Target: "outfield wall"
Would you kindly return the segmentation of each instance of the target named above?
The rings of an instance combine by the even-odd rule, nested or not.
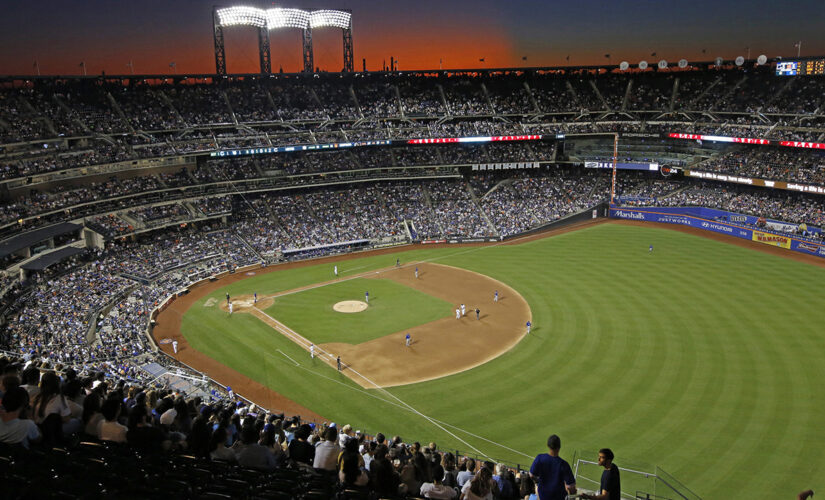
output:
[[[825,244],[808,239],[786,234],[764,231],[730,222],[717,220],[724,216],[727,220],[740,221],[744,223],[750,223],[751,218],[755,224],[756,217],[696,207],[610,207],[610,217],[631,220],[656,222],[688,226],[700,229],[783,248],[809,255],[825,258]]]

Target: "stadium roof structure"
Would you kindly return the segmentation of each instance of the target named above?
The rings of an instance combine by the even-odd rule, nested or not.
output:
[[[218,7],[213,8],[213,37],[217,75],[226,75],[226,61],[223,29],[228,27],[245,26],[256,28],[258,33],[260,68],[262,74],[271,74],[270,30],[290,28],[302,30],[302,37],[304,72],[314,72],[314,59],[312,43],[312,29],[331,27],[341,29],[343,34],[344,71],[353,73],[352,13],[346,10],[317,9],[309,10],[276,7],[265,9],[247,6]]]
[[[537,66],[484,68],[426,68],[413,70],[371,71],[354,72],[349,76],[360,77],[372,75],[379,76],[439,76],[531,74],[572,74],[581,72],[598,73],[626,73],[630,74],[660,72],[705,71],[730,70],[736,68],[747,70],[758,69],[772,71],[775,65],[791,58],[776,57],[767,59],[764,65],[759,65],[756,59],[746,60],[741,67],[736,65],[734,61],[726,59],[719,66],[715,60],[691,61],[684,67],[679,67],[676,63],[663,69],[654,64],[643,70],[637,66],[631,66],[626,70],[622,70],[620,64]],[[284,78],[297,78],[306,77],[307,72],[266,74],[256,73],[240,73],[226,74],[204,73],[169,74],[165,73],[149,74],[53,75],[0,75],[0,83],[8,82],[17,85],[29,82],[78,81],[135,81],[144,80],[158,82],[194,82],[199,80],[210,81],[231,79]],[[825,55],[792,58],[795,62],[825,61]],[[313,75],[339,78],[341,73],[324,71]]]
[[[23,270],[32,271],[41,271],[52,265],[60,262],[70,257],[81,253],[85,253],[87,249],[68,246],[49,253],[35,259],[21,266]]]
[[[66,222],[38,229],[17,235],[0,242],[0,258],[6,257],[36,244],[55,237],[78,231],[84,226]]]

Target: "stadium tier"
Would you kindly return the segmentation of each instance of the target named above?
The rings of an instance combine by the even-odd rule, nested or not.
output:
[[[607,72],[580,70],[235,76],[220,79],[177,77],[4,78],[0,82],[0,339],[4,420],[0,425],[0,467],[14,498],[106,496],[212,498],[334,498],[419,497],[434,489],[457,493],[473,477],[489,477],[480,488],[500,499],[524,498],[535,486],[511,454],[498,461],[471,446],[463,451],[388,438],[328,423],[337,417],[333,406],[309,410],[285,399],[261,400],[280,374],[232,389],[224,376],[204,368],[220,349],[208,342],[156,334],[166,309],[207,283],[225,283],[218,296],[196,304],[244,322],[252,311],[282,334],[293,330],[235,281],[321,258],[326,270],[295,281],[295,293],[337,279],[342,256],[364,258],[364,269],[386,272],[371,260],[385,252],[427,251],[428,244],[501,244],[600,218],[651,220],[730,234],[814,258],[825,257],[825,81],[822,76],[783,78],[770,67],[709,67],[685,71]],[[356,369],[298,334],[296,350],[322,360],[330,374]],[[456,311],[456,319],[482,321],[494,297],[489,304]],[[359,287],[356,297],[380,309],[380,285],[374,285],[372,303]],[[530,306],[517,325],[531,336]],[[698,498],[688,488],[669,482],[681,498]],[[199,359],[177,355],[180,347],[204,352]],[[278,303],[285,289],[259,297]],[[404,252],[392,262],[405,270]],[[179,334],[188,319],[175,319]],[[495,357],[466,362],[473,367]]]

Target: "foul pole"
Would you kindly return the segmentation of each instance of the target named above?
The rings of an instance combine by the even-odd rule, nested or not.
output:
[[[610,205],[614,204],[615,191],[616,183],[617,163],[618,141],[619,134],[615,132],[614,137],[614,146],[612,162],[612,177],[610,197]]]

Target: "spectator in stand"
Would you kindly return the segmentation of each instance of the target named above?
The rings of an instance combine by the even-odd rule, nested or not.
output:
[[[457,475],[457,486],[461,488],[471,479],[475,476],[476,468],[476,464],[474,459],[466,457],[464,457],[461,462],[459,467],[459,471]]]
[[[209,450],[209,456],[211,460],[232,463],[237,462],[237,458],[235,453],[232,448],[228,447],[226,444],[230,436],[226,426],[220,425],[216,428],[215,428],[210,439]]]
[[[363,459],[358,452],[358,442],[354,439],[348,439],[345,443],[344,448],[337,460],[338,462],[338,477],[341,484],[345,487],[362,487],[367,485],[369,481],[369,476],[364,468],[364,464]]]
[[[337,458],[341,451],[340,447],[337,443],[338,435],[337,429],[333,424],[325,429],[323,434],[324,440],[319,443],[315,448],[315,454],[313,463],[313,467],[316,469],[333,472],[337,470]]]
[[[97,437],[98,435],[98,425],[102,422],[104,418],[101,412],[101,406],[100,395],[98,391],[93,391],[84,398],[82,420],[83,428],[86,435]]]
[[[529,472],[520,472],[518,477],[517,477],[519,489],[519,498],[526,500],[538,500],[536,484]]]
[[[101,412],[105,420],[98,422],[97,437],[103,441],[109,441],[119,443],[126,443],[128,428],[117,421],[121,410],[121,403],[113,393],[106,399],[101,408]]]
[[[548,453],[536,456],[530,469],[530,473],[535,479],[538,485],[539,498],[543,500],[564,500],[567,494],[576,494],[576,482],[569,464],[559,457],[561,442],[559,437],[553,433],[547,440]]]
[[[48,371],[42,375],[40,385],[40,391],[34,399],[32,407],[32,414],[35,422],[39,425],[43,423],[49,416],[54,414],[58,416],[61,423],[62,431],[62,435],[67,436],[75,433],[80,430],[81,424],[79,420],[71,418],[71,410],[68,405],[65,398],[60,392],[60,381],[57,375],[54,371]]]
[[[263,471],[271,471],[275,469],[277,465],[274,454],[269,448],[258,443],[258,434],[255,427],[254,422],[250,421],[242,426],[240,445],[235,449],[238,463],[241,466],[255,469]]]
[[[29,400],[28,393],[23,387],[12,387],[3,394],[2,405],[3,410],[0,414],[0,442],[9,445],[19,445],[25,448],[29,448],[30,444],[38,441],[41,435],[38,426],[26,416]]]
[[[581,493],[581,497],[590,500],[621,500],[621,494],[620,475],[618,467],[613,463],[614,455],[612,451],[608,448],[599,449],[598,460],[599,465],[605,469],[602,474],[598,493],[594,494]]]
[[[451,500],[457,496],[457,491],[452,487],[444,485],[441,478],[445,477],[445,471],[441,465],[436,465],[433,469],[433,477],[432,482],[425,482],[420,489],[420,494],[426,498],[441,499]]]
[[[388,446],[381,444],[377,446],[370,470],[371,480],[374,489],[377,495],[381,498],[387,497],[392,498],[397,496],[399,491],[400,478],[394,468],[393,464],[388,458]]]
[[[294,433],[294,439],[290,441],[288,447],[290,459],[297,463],[312,466],[315,455],[315,447],[308,443],[307,440],[313,431],[308,424],[302,424]]]
[[[472,479],[463,485],[461,492],[460,500],[493,500],[496,486],[489,468],[485,467],[481,467]]]

